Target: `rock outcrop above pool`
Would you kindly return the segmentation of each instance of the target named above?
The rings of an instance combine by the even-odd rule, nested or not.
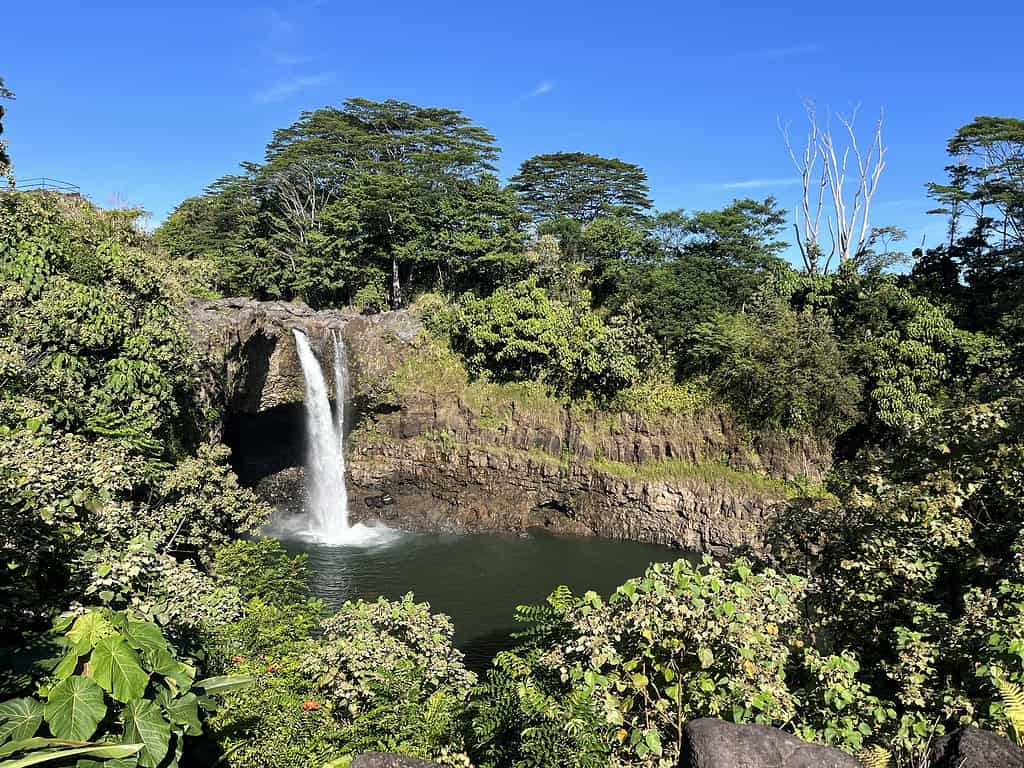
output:
[[[365,315],[349,310],[314,310],[302,302],[260,301],[244,298],[192,299],[189,305],[192,342],[201,362],[204,390],[213,404],[230,413],[258,414],[285,405],[303,403],[304,383],[292,332],[296,328],[305,332],[322,361],[331,361],[330,332],[338,330],[349,346],[353,396],[374,398],[382,384],[402,361],[405,349],[420,334],[421,324],[411,313],[403,311]]]
[[[204,387],[210,401],[225,413],[225,440],[233,447],[239,477],[281,508],[298,508],[302,499],[302,403],[304,387],[291,329],[302,328],[324,362],[330,360],[330,331],[340,331],[348,348],[354,416],[348,439],[351,518],[378,517],[397,527],[457,532],[516,531],[539,526],[557,532],[650,542],[715,553],[744,546],[762,551],[773,512],[803,486],[820,480],[830,461],[829,447],[792,435],[749,431],[725,413],[706,412],[650,419],[627,413],[569,410],[540,393],[469,383],[456,361],[422,336],[419,320],[409,311],[364,315],[349,311],[314,311],[302,303],[226,299],[191,303],[192,335],[204,366]]]

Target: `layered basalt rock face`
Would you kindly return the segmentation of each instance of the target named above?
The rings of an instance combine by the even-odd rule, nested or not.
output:
[[[540,525],[556,532],[667,544],[690,550],[720,552],[742,547],[763,550],[766,531],[778,507],[796,490],[786,480],[818,480],[823,470],[824,452],[816,443],[775,434],[752,437],[726,416],[676,418],[655,425],[628,414],[591,413],[585,420],[564,409],[537,413],[506,403],[485,411],[453,392],[440,395],[406,393],[397,412],[367,414],[350,439],[349,471],[356,498],[364,498],[384,520],[397,526],[455,531],[521,530]]]
[[[722,551],[744,546],[760,550],[775,509],[794,491],[785,481],[820,479],[829,461],[827,446],[781,434],[752,433],[722,413],[648,420],[631,415],[572,411],[550,401],[538,404],[505,397],[490,397],[486,388],[468,394],[465,379],[448,382],[436,373],[419,321],[407,310],[367,316],[345,311],[314,311],[301,303],[228,299],[192,302],[193,339],[204,364],[204,388],[211,403],[225,413],[223,438],[232,447],[238,476],[281,509],[299,511],[302,502],[303,408],[304,385],[291,330],[300,327],[329,366],[331,331],[340,331],[348,349],[352,408],[347,440],[351,519],[377,518],[403,528],[458,532],[524,529],[540,525],[557,532],[661,543],[699,551]]]

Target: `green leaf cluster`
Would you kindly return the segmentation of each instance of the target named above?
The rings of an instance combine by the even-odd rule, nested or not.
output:
[[[25,753],[24,757],[0,762],[5,768],[76,756],[115,761],[111,765],[147,768],[177,765],[183,753],[186,737],[202,735],[205,712],[214,708],[210,696],[246,682],[243,678],[195,681],[195,668],[178,660],[173,649],[156,624],[132,618],[129,614],[107,610],[93,610],[64,617],[54,626],[62,656],[54,660],[51,673],[40,686],[36,696],[9,700],[0,705],[0,755]],[[54,746],[71,747],[56,752]]]
[[[801,611],[806,582],[740,559],[725,567],[708,560],[696,567],[685,560],[651,566],[643,576],[623,584],[607,601],[591,591],[578,598],[562,587],[551,595],[545,605],[520,608],[517,618],[527,625],[518,649],[498,656],[485,684],[478,689],[472,705],[476,748],[484,766],[596,765],[604,764],[657,766],[677,761],[687,720],[706,716],[778,726],[792,723],[803,737],[857,751],[895,716],[891,707],[873,695],[859,675],[859,664],[852,655],[822,656],[811,647]]]

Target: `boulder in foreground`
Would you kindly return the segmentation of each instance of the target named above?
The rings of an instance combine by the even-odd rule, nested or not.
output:
[[[992,732],[972,727],[965,727],[957,730],[933,742],[929,750],[929,760],[928,765],[932,768],[1024,768],[1024,749],[1018,747],[1004,737]]]
[[[860,763],[850,755],[835,748],[808,743],[791,734],[774,728],[756,725],[737,724],[715,719],[702,718],[691,721],[685,726],[680,768],[861,768]]]

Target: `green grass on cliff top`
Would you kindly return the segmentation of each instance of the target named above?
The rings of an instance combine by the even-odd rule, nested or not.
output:
[[[596,457],[589,463],[594,470],[620,478],[652,481],[697,482],[705,486],[730,488],[739,491],[787,498],[823,498],[829,495],[820,484],[807,481],[789,481],[774,479],[758,473],[740,470],[715,462],[707,462],[696,464],[674,459],[631,464]]]
[[[724,408],[715,401],[705,382],[697,379],[688,382],[674,383],[653,379],[618,393],[612,402],[602,409],[589,400],[569,403],[565,399],[554,396],[546,384],[535,381],[502,383],[484,380],[471,381],[462,361],[444,342],[428,332],[424,332],[414,353],[410,354],[393,376],[391,386],[399,398],[419,393],[434,396],[445,394],[457,396],[482,416],[481,426],[497,426],[513,410],[529,412],[543,420],[558,420],[568,403],[576,414],[592,414],[596,412],[627,413],[657,422],[684,416],[688,417],[711,411],[719,412]]]

